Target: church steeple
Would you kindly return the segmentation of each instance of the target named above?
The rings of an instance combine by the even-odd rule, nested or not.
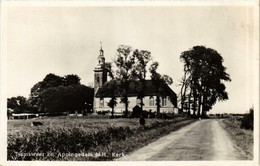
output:
[[[103,56],[104,56],[104,52],[102,48],[102,42],[100,42],[101,47],[100,50],[100,55]]]
[[[97,57],[98,63],[96,67],[95,66],[94,75],[94,94],[96,94],[96,92],[97,92],[99,88],[103,86],[106,81],[107,83],[107,71],[105,67],[105,61],[104,52],[102,48],[102,42],[100,42],[101,46],[100,50],[99,53],[100,51],[98,58]]]
[[[103,52],[102,46],[102,42],[100,42],[101,46],[100,51],[98,58],[98,66],[103,67],[104,67],[105,63],[104,50]]]

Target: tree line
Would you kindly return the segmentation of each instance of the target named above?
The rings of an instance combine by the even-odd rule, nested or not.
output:
[[[22,96],[12,97],[13,98],[8,98],[7,105],[9,109],[13,110],[14,113],[41,113],[56,114],[60,114],[61,112],[65,112],[72,113],[72,112],[85,110],[90,111],[92,107],[93,102],[94,92],[93,88],[85,86],[80,83],[80,78],[76,75],[70,74],[72,75],[67,75],[63,77],[51,73],[47,74],[43,80],[37,83],[31,88],[30,95],[28,99]]]

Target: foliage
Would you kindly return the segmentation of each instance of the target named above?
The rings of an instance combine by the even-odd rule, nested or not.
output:
[[[121,96],[121,102],[125,104],[125,116],[128,116],[128,106],[129,100],[128,102],[128,97],[129,81],[132,79],[133,67],[135,63],[135,57],[131,54],[132,48],[129,46],[124,45],[120,45],[118,49],[117,50],[117,58],[114,62],[117,68],[116,71],[116,80],[117,78],[120,82],[120,85],[119,83],[122,92]]]
[[[202,106],[202,115],[205,115],[205,112],[210,110],[214,104],[218,101],[228,100],[228,95],[225,90],[226,88],[223,81],[231,81],[229,74],[226,73],[226,67],[223,66],[223,58],[216,50],[202,46],[194,46],[193,48],[187,51],[182,52],[180,57],[184,64],[184,77],[182,78],[181,101],[182,110],[184,107],[184,103],[188,103],[188,108],[190,112],[190,105],[192,105],[194,112],[198,110],[198,116],[200,116],[200,110]],[[186,95],[188,91],[188,97]],[[190,103],[192,99],[193,103]],[[193,97],[193,99],[190,98]]]
[[[153,62],[155,63],[152,63],[149,69],[149,70],[151,74],[151,79],[156,89],[156,94],[157,92],[156,98],[157,114],[160,114],[160,106],[161,108],[160,101],[160,96],[165,97],[166,95],[166,94],[165,90],[167,86],[166,84],[172,85],[171,84],[173,83],[172,78],[167,75],[162,75],[157,72],[157,71],[159,64],[158,62]],[[176,99],[171,98],[172,103],[174,103],[174,100]]]
[[[70,74],[63,77],[58,76],[54,74],[50,73],[51,74],[47,74],[43,80],[35,84],[31,89],[31,93],[28,102],[31,110],[35,112],[42,112],[55,113],[60,112],[67,111],[71,112],[76,110],[80,110],[84,108],[90,110],[92,105],[93,97],[92,93],[93,89],[80,84],[80,78],[76,75]]]
[[[27,101],[28,100],[24,97],[22,96],[18,96],[16,97],[8,98],[7,101],[7,108],[12,110],[14,114],[15,113],[22,113],[29,112],[29,108],[28,110],[29,107]]]
[[[80,84],[80,80],[79,76],[71,74],[69,75],[64,76],[63,80],[63,84],[66,86],[73,85],[79,85]]]
[[[57,87],[61,85],[63,85],[63,78],[54,74],[51,73],[47,75],[46,76],[43,80],[41,86],[42,90],[43,89],[54,87]]]
[[[132,117],[137,118],[141,117],[143,110],[142,112],[141,106],[140,108],[137,104],[133,109],[131,116]]]
[[[139,82],[136,82],[136,88],[138,91],[138,96],[137,96],[140,100],[141,101],[140,106],[141,104],[141,110],[143,110],[144,103],[143,102],[144,95],[145,83],[146,76],[147,70],[147,64],[151,61],[152,57],[151,56],[151,52],[144,50],[140,50],[136,49],[133,53],[133,55],[136,59],[136,60],[133,72],[133,78]]]
[[[144,104],[143,100],[145,93],[144,95],[144,90],[146,85],[145,82],[148,69],[148,66],[152,59],[151,52],[145,50],[141,50],[135,49],[132,53],[132,47],[124,45],[120,45],[117,51],[117,57],[114,62],[116,67],[115,71],[116,75],[115,79],[119,82],[118,87],[120,88],[119,93],[121,98],[121,102],[125,104],[125,116],[128,116],[128,103],[129,105],[128,97],[129,89],[134,89],[137,93],[137,98],[140,99],[140,105],[142,110]],[[151,78],[156,87],[157,91],[158,91],[157,96],[157,107],[159,113],[160,105],[160,101],[159,97],[162,96],[162,97],[166,95],[165,91],[162,90],[166,87],[166,83],[170,85],[173,82],[171,77],[164,75],[158,74],[157,70],[159,63],[154,61],[149,68],[149,70],[152,74]],[[111,101],[112,106],[115,101]],[[174,102],[175,99],[170,99]]]
[[[119,91],[119,81],[115,79],[108,82],[103,85],[103,88],[100,89],[99,92],[101,95],[101,99],[104,98],[105,94],[106,96],[108,93],[111,98],[109,102],[107,104],[111,109],[112,107],[112,118],[114,115],[114,107],[118,104],[116,100],[116,96],[115,96]]]
[[[242,119],[240,127],[243,129],[252,130],[254,129],[254,112],[253,108],[251,108],[249,114],[245,114]]]
[[[40,107],[43,112],[47,112],[53,114],[53,113],[64,112],[73,112],[77,110],[79,111],[85,109],[91,109],[87,106],[92,105],[93,101],[93,89],[88,87],[84,85],[70,85],[68,86],[63,86],[48,88],[44,90],[41,94],[41,99],[42,103],[41,103]]]

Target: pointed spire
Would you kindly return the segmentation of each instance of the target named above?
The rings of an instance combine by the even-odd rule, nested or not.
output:
[[[100,50],[102,50],[102,42],[100,42],[101,48]]]
[[[102,42],[100,42],[101,47],[100,50],[100,55],[103,56],[103,52],[104,52],[102,48]]]

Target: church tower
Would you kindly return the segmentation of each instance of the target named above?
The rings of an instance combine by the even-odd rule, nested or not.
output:
[[[101,46],[101,50],[100,48],[98,59],[97,57],[98,62],[96,68],[95,66],[94,75],[94,94],[95,96],[99,88],[103,86],[106,81],[107,83],[107,71],[105,67],[105,61],[104,52],[102,48],[102,44]]]

